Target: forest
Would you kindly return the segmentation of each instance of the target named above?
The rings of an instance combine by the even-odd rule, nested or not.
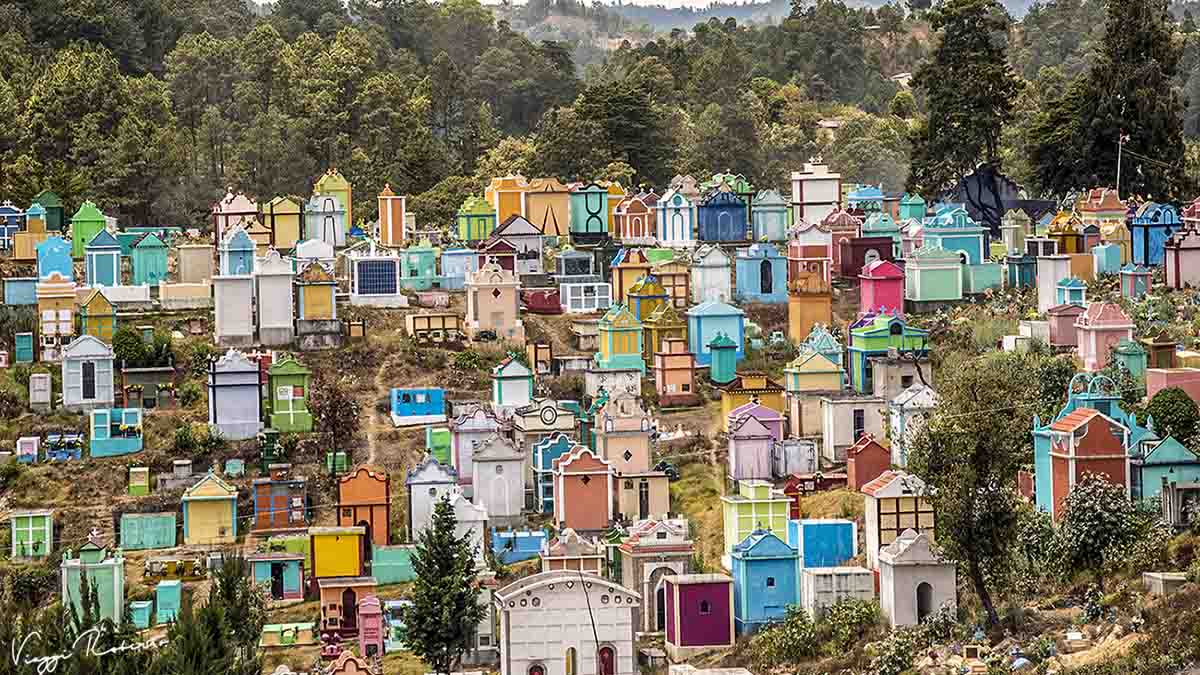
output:
[[[838,0],[795,2],[785,21],[762,25],[715,18],[664,33],[635,28],[604,8],[558,0],[492,9],[473,0],[282,0],[265,7],[238,0],[116,0],[102,5],[86,0],[0,2],[4,49],[0,54],[0,115],[11,122],[0,127],[0,195],[18,204],[51,187],[73,204],[87,197],[128,224],[202,225],[213,202],[230,187],[260,198],[309,192],[314,177],[334,166],[352,179],[359,194],[375,194],[386,182],[409,196],[422,222],[446,223],[467,194],[480,190],[487,177],[516,171],[565,179],[608,178],[660,187],[675,173],[742,172],[762,187],[783,185],[789,172],[818,155],[850,181],[884,185],[888,189],[937,189],[910,179],[912,162],[929,162],[914,145],[932,110],[928,89],[902,85],[906,75],[941,66],[932,56],[946,20],[941,9],[914,12],[901,3],[858,9]],[[1105,1],[1085,0],[1038,2],[1018,21],[992,0],[954,0],[950,5],[977,5],[993,16],[1004,47],[996,53],[1016,81],[1003,112],[993,159],[1033,193],[1061,194],[1096,176],[1084,168],[1058,168],[1037,152],[1037,133],[1098,57],[1105,32]],[[1177,94],[1165,114],[1180,118],[1186,138],[1200,137],[1200,41],[1189,6],[1178,6],[1166,25],[1168,58],[1156,76]],[[579,63],[579,42],[538,38],[539,26],[568,17],[607,34],[612,46],[600,63]],[[1180,165],[1199,154],[1174,137],[1170,158],[1143,144],[1137,154]],[[965,95],[973,89],[948,66],[938,77]],[[1188,192],[1183,184],[1170,186],[1170,197]],[[836,134],[818,122],[835,119]]]

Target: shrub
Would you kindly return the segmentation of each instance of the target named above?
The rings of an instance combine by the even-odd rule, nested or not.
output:
[[[200,341],[196,341],[191,344],[187,358],[188,364],[188,370],[191,377],[198,378],[206,378],[209,368],[209,364],[211,357],[216,356],[217,352],[216,348],[208,342]]]
[[[22,473],[22,465],[15,462],[8,462],[10,463],[0,464],[0,493],[7,491],[9,487],[15,483]]]
[[[0,388],[0,419],[13,419],[20,415],[22,408],[22,401],[20,396],[15,392],[5,388]]]
[[[203,450],[207,453],[213,453],[225,450],[228,446],[228,442],[223,437],[217,429],[209,429],[207,434],[200,444]]]
[[[1169,435],[1187,446],[1196,434],[1200,411],[1196,404],[1186,392],[1176,387],[1168,387],[1157,392],[1151,399],[1146,408],[1146,413],[1153,418],[1155,431],[1162,437]]]
[[[478,371],[484,366],[484,360],[479,353],[471,349],[466,349],[456,353],[451,361],[451,366],[453,370],[464,372]]]
[[[13,381],[27,390],[29,385],[30,377],[33,372],[33,365],[26,363],[13,365],[11,372]]]
[[[806,612],[797,606],[789,606],[784,620],[767,626],[751,639],[750,647],[759,670],[771,670],[784,665],[797,663],[816,654],[817,643],[815,626]]]
[[[1188,582],[1195,583],[1200,582],[1200,558],[1198,558],[1189,565],[1186,572]]]
[[[113,347],[117,368],[126,363],[132,367],[141,364],[147,356],[147,348],[139,331],[128,325],[118,329],[113,338]]]
[[[173,451],[177,453],[185,454],[189,455],[194,452],[199,445],[191,424],[185,423],[176,429],[173,441]]]
[[[878,605],[873,601],[850,599],[844,599],[829,607],[825,618],[830,634],[829,653],[833,655],[843,652],[861,639],[877,624],[879,616]]]
[[[918,630],[911,628],[906,628],[894,631],[878,644],[878,651],[872,662],[872,672],[878,675],[901,675],[911,668],[918,649]]]
[[[12,567],[0,586],[0,596],[8,595],[20,605],[27,606],[35,606],[41,604],[44,600],[57,586],[59,580],[57,570],[51,567],[38,565]]]
[[[178,390],[178,399],[181,406],[185,407],[189,407],[199,402],[202,396],[202,392],[199,385],[195,381],[189,380],[181,385]]]

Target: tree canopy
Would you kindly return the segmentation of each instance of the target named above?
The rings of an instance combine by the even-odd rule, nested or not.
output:
[[[1174,23],[1164,0],[1105,0],[1104,36],[1098,43],[1092,66],[1074,80],[1062,95],[1047,103],[1039,123],[1033,127],[1031,157],[1039,185],[1051,194],[1064,194],[1088,185],[1116,184],[1119,152],[1122,156],[1121,184],[1116,187],[1123,194],[1140,194],[1160,201],[1185,198],[1183,167],[1184,146],[1183,125],[1184,101],[1177,88],[1182,43],[1174,38]]]
[[[933,28],[938,31],[938,43],[930,59],[917,70],[913,84],[927,96],[928,113],[914,133],[913,167],[909,182],[910,188],[932,198],[938,196],[983,162],[992,163],[998,161],[1002,128],[1011,119],[1014,100],[1024,86],[1005,57],[1010,18],[996,0],[948,0],[931,12]]]

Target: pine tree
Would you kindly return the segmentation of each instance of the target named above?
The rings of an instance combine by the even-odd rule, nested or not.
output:
[[[1043,192],[1062,195],[1091,185],[1115,184],[1120,140],[1124,135],[1120,195],[1141,194],[1163,202],[1183,196],[1183,102],[1175,83],[1183,43],[1173,39],[1174,25],[1165,0],[1106,0],[1105,33],[1090,70],[1077,78],[1062,96],[1045,102],[1040,122],[1032,131],[1031,161]]]
[[[418,537],[413,562],[416,577],[412,598],[413,604],[404,613],[410,649],[429,664],[434,673],[449,674],[463,652],[468,649],[477,625],[484,617],[484,608],[479,603],[479,589],[475,582],[476,544],[470,541],[470,535],[455,536],[456,518],[447,495],[435,504],[431,525],[423,529]]]
[[[964,175],[976,169],[981,162],[994,163],[998,161],[1000,139],[1003,125],[1011,119],[1014,101],[1024,85],[1006,59],[1010,18],[996,0],[949,0],[932,12],[932,25],[939,33],[939,40],[930,60],[924,63],[915,74],[913,85],[923,90],[927,98],[928,116],[914,129],[912,160],[909,188],[929,197],[938,197]]]

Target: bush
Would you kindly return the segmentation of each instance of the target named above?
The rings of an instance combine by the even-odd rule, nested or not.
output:
[[[132,367],[139,365],[144,361],[147,355],[147,348],[139,331],[127,325],[118,329],[113,338],[113,347],[117,368],[123,364],[127,364]]]
[[[1181,443],[1187,446],[1196,434],[1200,411],[1196,404],[1186,392],[1176,387],[1168,387],[1157,392],[1151,399],[1146,408],[1146,413],[1153,418],[1155,430],[1160,437],[1172,436]]]
[[[202,396],[202,392],[200,387],[195,381],[189,380],[181,385],[178,389],[178,400],[180,405],[184,407],[190,407],[199,402]]]
[[[830,655],[835,655],[843,652],[861,639],[879,622],[879,606],[873,601],[845,599],[828,608],[824,621],[830,633],[830,641],[827,646]]]
[[[1186,571],[1187,581],[1191,583],[1196,583],[1200,582],[1200,558],[1198,558],[1189,565]]]
[[[188,370],[191,377],[203,379],[207,377],[210,359],[218,354],[217,350],[214,346],[207,342],[201,341],[196,341],[191,344],[187,358],[188,364]]]
[[[213,453],[222,451],[228,448],[228,443],[223,437],[218,430],[210,428],[207,434],[200,444],[203,450],[207,453]]]
[[[456,353],[451,361],[451,366],[453,370],[463,372],[471,372],[480,370],[484,364],[484,360],[479,353],[471,349],[466,349]]]
[[[191,423],[186,423],[176,429],[173,441],[173,451],[176,453],[190,455],[199,447],[199,443],[193,431]]]
[[[750,647],[758,669],[763,671],[770,670],[789,664],[795,664],[816,654],[818,643],[816,637],[816,629],[807,612],[796,606],[789,606],[784,620],[767,626],[752,638]]]
[[[10,463],[0,464],[0,493],[6,492],[16,481],[22,473],[22,465],[15,462],[8,462]]]
[[[13,381],[28,391],[30,377],[33,372],[33,368],[32,364],[22,363],[13,366],[11,372]]]
[[[911,668],[918,649],[918,630],[911,628],[905,628],[894,631],[878,644],[878,651],[872,662],[872,672],[878,675],[901,675]]]
[[[20,415],[23,407],[21,398],[16,392],[4,388],[0,388],[0,419],[13,419]]]
[[[0,586],[0,596],[11,595],[18,605],[27,606],[36,606],[43,603],[47,596],[57,588],[59,580],[58,571],[52,567],[40,565],[32,566],[16,566],[12,567]]]

